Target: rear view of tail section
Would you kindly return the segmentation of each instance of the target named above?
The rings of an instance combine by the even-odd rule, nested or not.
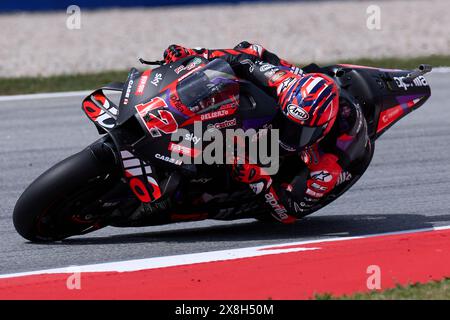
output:
[[[325,68],[326,72],[334,76],[336,81],[342,89],[348,92],[358,100],[367,121],[370,139],[375,139],[382,135],[391,126],[410,112],[422,106],[431,95],[431,91],[426,79],[423,75],[431,70],[431,66],[421,65],[418,69],[413,71],[393,69],[385,69],[351,65],[338,65]]]
[[[431,95],[431,91],[426,79],[423,75],[426,72],[431,71],[431,66],[428,71],[422,64],[419,69],[405,75],[404,72],[397,74],[393,73],[391,76],[392,80],[386,82],[393,92],[386,101],[382,108],[378,119],[377,132],[378,137],[392,125],[407,114],[423,105],[430,96]],[[423,67],[423,74],[420,72]]]

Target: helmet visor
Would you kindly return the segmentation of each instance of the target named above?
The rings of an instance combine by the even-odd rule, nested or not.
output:
[[[289,146],[298,150],[302,149],[315,143],[322,137],[325,130],[325,126],[318,127],[314,127],[302,126],[297,124],[291,123],[284,123],[280,128],[280,140],[285,144]]]

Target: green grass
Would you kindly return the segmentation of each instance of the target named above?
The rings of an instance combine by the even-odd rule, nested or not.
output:
[[[128,71],[107,71],[93,74],[82,74],[66,75],[47,77],[35,77],[13,78],[0,78],[0,95],[6,95],[32,93],[45,92],[71,91],[86,90],[94,89],[110,82],[117,81],[125,81],[127,77]]]
[[[381,291],[374,291],[367,293],[358,293],[351,295],[347,295],[339,297],[332,296],[331,294],[324,294],[316,295],[314,299],[321,300],[403,300],[407,299],[420,300],[450,300],[450,278],[440,281],[435,281],[424,284],[414,284],[403,286],[398,286],[394,288]]]
[[[0,78],[0,95],[6,95],[45,92],[72,91],[83,90],[92,90],[109,82],[116,81],[125,81],[127,76],[128,71],[108,71],[90,74],[60,75],[62,76],[42,77],[12,78]],[[421,57],[404,59],[400,58],[367,59],[345,60],[339,61],[339,63],[346,63],[388,68],[413,69],[423,62],[435,66],[450,66],[450,56],[443,56],[435,55],[433,56]],[[336,62],[330,62],[326,63],[320,63],[320,65],[326,65],[333,64]],[[306,64],[302,63],[300,66]]]

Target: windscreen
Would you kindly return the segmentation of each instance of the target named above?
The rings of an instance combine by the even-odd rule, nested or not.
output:
[[[180,81],[177,87],[177,92],[182,103],[195,113],[200,114],[206,113],[214,110],[224,105],[233,104],[238,105],[239,99],[239,85],[236,76],[228,63],[220,59],[216,59],[204,67],[186,77]]]

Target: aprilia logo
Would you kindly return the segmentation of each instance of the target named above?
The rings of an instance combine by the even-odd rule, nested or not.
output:
[[[404,77],[395,77],[393,78],[399,88],[403,88],[406,92],[409,88],[410,87],[414,87],[414,86],[418,87],[427,86],[428,84],[426,80],[423,76],[418,76],[420,77],[415,78],[412,83],[405,83],[404,81]]]
[[[265,194],[266,201],[274,210],[281,219],[284,219],[288,217],[286,213],[287,213],[287,211],[284,207],[283,205],[279,204],[278,200],[275,197],[272,192],[270,192]]]

